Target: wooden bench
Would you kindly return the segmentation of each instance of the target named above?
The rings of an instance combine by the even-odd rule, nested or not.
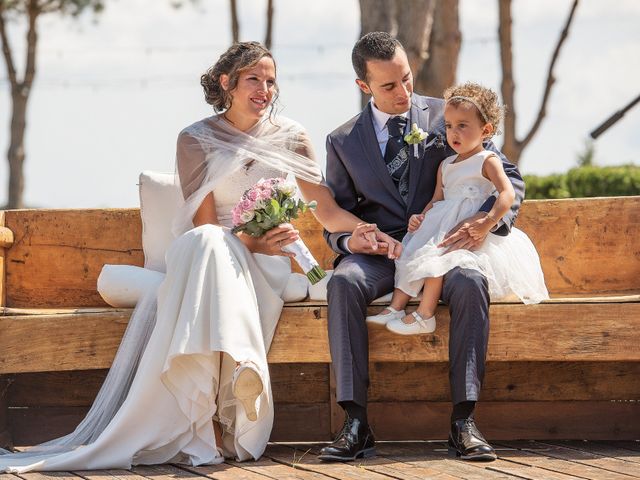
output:
[[[533,240],[539,251],[552,300],[539,305],[492,303],[487,373],[476,419],[488,438],[640,439],[640,197],[526,201],[517,223]],[[104,209],[96,210],[19,210],[0,213],[0,443],[31,444],[71,431],[87,411],[109,367],[132,310],[108,308],[96,291],[96,279],[104,263],[142,265],[141,226],[138,209]],[[381,328],[370,328],[371,387],[369,413],[379,439],[444,439],[448,431],[449,395],[447,362],[449,318],[447,308],[440,306],[437,314],[438,328],[433,335],[398,337]],[[341,410],[336,406],[326,329],[327,304],[309,301],[285,305],[269,356],[277,412],[272,440],[328,440],[341,425]],[[306,216],[296,223],[303,237],[324,268],[330,268],[334,254],[326,247],[314,218]],[[382,307],[373,305],[369,311],[377,313]]]

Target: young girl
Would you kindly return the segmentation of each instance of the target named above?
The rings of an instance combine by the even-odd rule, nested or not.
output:
[[[515,296],[525,303],[537,303],[548,298],[538,255],[529,238],[515,227],[508,236],[492,235],[490,231],[509,210],[514,200],[513,188],[503,169],[502,163],[495,153],[483,149],[483,141],[493,136],[504,112],[494,92],[477,84],[469,83],[463,85],[449,88],[444,96],[446,103],[444,113],[447,141],[456,153],[442,161],[437,174],[437,182],[434,196],[421,213],[410,216],[407,234],[403,240],[403,253],[396,263],[395,288],[390,307],[378,315],[366,318],[371,323],[385,324],[389,330],[404,335],[430,333],[435,330],[435,310],[442,291],[443,275],[455,267],[480,270],[488,280],[490,296],[495,300]],[[498,196],[489,213],[470,224],[469,233],[475,239],[486,238],[479,249],[472,251],[462,249],[449,252],[439,245],[449,231],[461,221],[478,213],[480,206],[497,190]],[[416,312],[405,315],[404,308],[411,297],[416,296],[423,288],[423,296]]]

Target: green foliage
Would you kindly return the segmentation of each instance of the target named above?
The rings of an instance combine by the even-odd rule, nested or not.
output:
[[[19,14],[27,14],[31,10],[35,8],[35,12],[31,12],[38,14],[43,13],[58,12],[62,14],[67,14],[73,16],[77,16],[82,13],[85,9],[89,9],[96,13],[101,12],[104,8],[104,0],[41,0],[33,3],[29,0],[0,0],[0,11],[13,12]]]
[[[640,166],[630,165],[607,167],[585,166],[570,169],[566,174],[555,174],[546,176],[526,175],[524,177],[526,188],[526,199],[533,199],[597,197],[640,195]]]

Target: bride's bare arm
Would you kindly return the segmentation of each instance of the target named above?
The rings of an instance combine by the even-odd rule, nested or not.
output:
[[[319,184],[314,184],[297,178],[297,183],[303,198],[307,201],[315,200],[317,203],[317,207],[313,213],[315,217],[323,226],[328,231],[332,233],[337,232],[351,232],[363,221],[356,216],[346,210],[342,209],[336,202],[331,192],[327,186]]]

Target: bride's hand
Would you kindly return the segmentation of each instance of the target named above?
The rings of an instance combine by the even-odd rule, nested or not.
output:
[[[281,251],[283,247],[292,243],[299,239],[299,231],[295,229],[291,224],[282,224],[270,230],[263,235],[254,239],[254,245],[251,251],[255,253],[259,253],[267,255],[275,255],[286,256],[291,258],[295,257],[293,253]]]

